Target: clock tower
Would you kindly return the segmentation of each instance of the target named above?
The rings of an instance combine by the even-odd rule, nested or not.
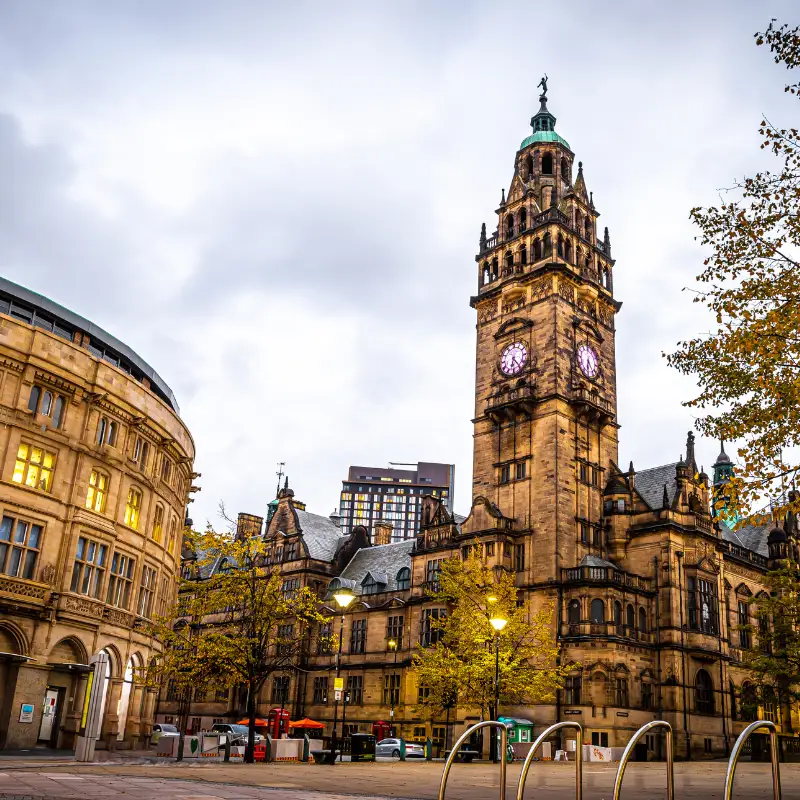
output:
[[[474,423],[473,497],[485,500],[505,518],[506,527],[530,541],[522,569],[530,583],[559,579],[559,568],[575,566],[584,555],[606,555],[602,496],[612,463],[617,461],[617,429],[614,318],[621,305],[613,298],[613,266],[608,229],[600,240],[596,232],[599,214],[587,189],[581,163],[555,128],[556,119],[547,108],[546,87],[531,123],[533,133],[523,140],[515,157],[513,177],[496,210],[498,228],[489,236],[482,225],[478,256],[478,293],[470,300],[477,313],[476,396]]]

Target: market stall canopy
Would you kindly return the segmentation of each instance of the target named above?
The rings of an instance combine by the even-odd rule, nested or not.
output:
[[[266,719],[256,718],[255,721],[255,727],[265,727],[269,725],[269,723]],[[236,724],[243,725],[249,725],[249,719],[245,718],[238,721]]]
[[[307,718],[299,720],[290,722],[289,725],[290,728],[310,728],[321,729],[325,727],[324,724]]]

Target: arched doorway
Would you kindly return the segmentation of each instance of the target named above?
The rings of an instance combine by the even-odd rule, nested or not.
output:
[[[123,741],[125,737],[125,733],[126,725],[130,708],[131,698],[136,677],[142,666],[140,657],[136,653],[128,659],[123,676],[123,683],[117,710],[119,730],[117,736],[117,741]]]

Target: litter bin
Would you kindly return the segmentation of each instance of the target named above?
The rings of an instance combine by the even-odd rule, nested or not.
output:
[[[351,745],[351,761],[375,761],[376,753],[376,738],[373,734],[361,733],[353,733],[350,735]]]

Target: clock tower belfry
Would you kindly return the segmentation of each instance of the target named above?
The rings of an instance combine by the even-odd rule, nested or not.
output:
[[[558,567],[575,565],[585,554],[605,555],[605,535],[602,529],[603,493],[611,462],[617,462],[617,434],[614,317],[621,305],[613,298],[613,266],[608,229],[598,240],[597,221],[599,214],[587,190],[581,162],[576,165],[569,145],[555,130],[556,119],[548,109],[545,83],[539,110],[531,120],[532,134],[523,140],[515,158],[513,178],[497,209],[497,230],[489,237],[483,224],[478,255],[478,294],[470,300],[477,313],[476,400],[474,424],[473,496],[490,501],[516,531],[530,533],[532,545],[525,569],[532,581],[556,579]]]

